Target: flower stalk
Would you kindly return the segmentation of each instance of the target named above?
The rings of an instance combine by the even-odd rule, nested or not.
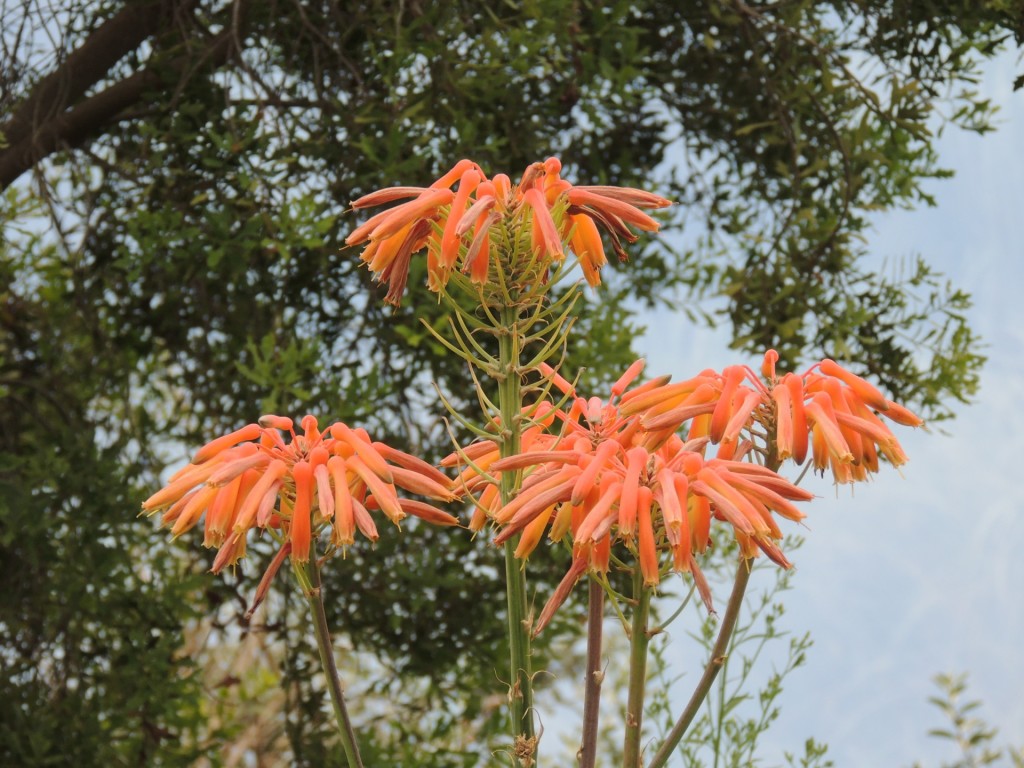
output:
[[[322,597],[319,567],[314,560],[313,565],[296,563],[295,568],[297,578],[301,585],[308,601],[314,625],[316,639],[322,666],[325,674],[337,725],[340,733],[349,768],[363,768],[352,724],[348,713],[341,681],[336,665]]]
[[[533,698],[530,653],[530,621],[527,615],[527,602],[525,574],[520,561],[514,556],[516,544],[511,540],[504,543],[510,660],[510,704],[514,741],[514,753],[518,762],[527,767],[536,760],[537,741],[533,721]],[[519,320],[516,308],[509,303],[502,307],[500,313],[501,327],[497,329],[499,349],[498,405],[501,419],[500,452],[501,457],[514,456],[520,452],[522,395],[519,371]],[[517,491],[519,472],[502,472],[500,492],[503,506],[511,501]]]
[[[595,768],[601,687],[604,675],[601,665],[601,656],[603,636],[604,602],[605,597],[602,585],[594,578],[589,578],[588,606],[587,649],[584,694],[583,728],[579,760],[580,768]]]
[[[728,649],[740,612],[753,564],[752,559],[742,558],[739,564],[730,597],[709,660],[699,681],[685,709],[655,754],[648,768],[663,768],[686,732],[707,696],[727,657]]]
[[[630,663],[629,682],[626,717],[623,768],[640,768],[641,764],[642,721],[646,678],[648,649],[650,638],[648,623],[650,603],[654,588],[645,585],[642,573],[639,568],[634,568],[633,579],[633,596],[635,604],[633,612],[630,636]]]

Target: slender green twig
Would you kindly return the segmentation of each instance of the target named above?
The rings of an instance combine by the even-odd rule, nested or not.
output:
[[[532,368],[549,359],[556,349],[567,346],[568,340],[569,332],[573,324],[573,318],[569,318],[564,320],[547,341],[541,351],[535,355],[529,366]]]
[[[602,575],[598,576],[592,575],[591,578],[597,578],[608,598],[624,632],[628,635],[630,631],[630,623],[627,619],[620,606],[621,602],[628,602],[628,598],[616,591],[611,585],[606,575]],[[616,559],[613,553],[612,557],[613,563]]]
[[[304,588],[313,618],[316,638],[323,670],[326,677],[337,724],[341,737],[349,768],[363,768],[351,721],[348,714],[341,682],[336,665],[321,592],[321,582],[319,568],[315,561],[310,565],[296,564],[295,568],[300,584],[308,584],[310,588]]]
[[[491,326],[489,323],[476,317],[464,309],[453,296],[453,292],[449,289],[439,294],[441,299],[446,306],[456,315],[460,318],[460,323],[471,326],[477,330],[489,330]],[[477,291],[468,282],[462,281],[459,287],[466,294],[471,296]],[[456,273],[452,273],[452,279],[456,281]]]
[[[496,425],[495,421],[495,417],[500,415],[500,406],[494,404],[487,396],[476,373],[471,366],[469,372],[475,386],[474,387],[477,398],[485,424],[485,429]]]
[[[696,591],[696,584],[690,586],[690,588],[685,597],[675,611],[656,628],[655,632],[660,632],[665,631],[672,622],[681,615],[692,599]]]
[[[597,580],[589,578],[587,647],[587,656],[584,691],[583,731],[579,758],[580,768],[594,768],[596,761],[600,695],[604,674],[601,668],[601,658],[604,610],[604,589]]]
[[[421,324],[431,335],[436,340],[454,354],[468,363],[484,370],[488,369],[488,361],[479,359],[469,351],[447,340],[425,320],[421,320]],[[451,327],[454,329],[454,323]]]
[[[557,315],[563,314],[567,304],[574,305],[579,300],[582,295],[581,291],[575,286],[571,286],[560,297],[546,305],[538,307],[533,316],[535,322]],[[554,285],[550,279],[547,286]]]
[[[633,576],[633,592],[635,604],[630,635],[631,652],[630,657],[629,687],[627,703],[623,768],[641,768],[641,749],[642,721],[646,676],[648,648],[650,637],[647,627],[650,603],[653,589],[644,585],[642,575],[639,568],[635,568]]]
[[[455,320],[449,319],[449,323],[456,338],[460,338],[473,348],[479,358],[484,361],[490,366],[498,366],[498,361],[493,355],[489,354],[475,338],[472,331],[467,325],[464,314],[454,313]]]
[[[703,674],[683,712],[652,759],[648,768],[663,768],[698,712],[727,657],[728,647],[740,612],[753,563],[751,559],[740,559],[731,595],[720,625],[718,634]]]

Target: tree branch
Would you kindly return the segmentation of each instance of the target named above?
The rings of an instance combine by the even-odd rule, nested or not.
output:
[[[158,30],[162,22],[173,15],[175,5],[181,5],[183,0],[149,0],[145,2],[130,3],[104,22],[50,74],[38,82],[32,92],[0,128],[8,144],[13,145],[28,137],[39,127],[62,112],[81,97],[92,86],[104,77],[117,62]]]
[[[139,101],[143,94],[172,80],[193,73],[198,63],[218,67],[229,59],[236,46],[237,29],[230,25],[215,36],[196,54],[191,46],[184,46],[187,52],[168,62],[152,64],[82,101],[78,101],[87,90],[102,78],[116,62],[150,36],[170,28],[176,18],[193,7],[197,0],[155,0],[149,3],[132,3],[102,25],[54,72],[45,78],[0,129],[9,145],[0,152],[0,189],[4,189],[31,167],[55,151],[79,146],[107,126],[119,120],[126,109]],[[244,12],[247,1],[236,0],[235,14]]]

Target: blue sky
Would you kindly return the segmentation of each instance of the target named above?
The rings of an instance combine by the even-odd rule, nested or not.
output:
[[[947,435],[902,429],[900,437],[911,460],[900,475],[890,469],[870,484],[837,492],[824,480],[809,486],[822,497],[810,506],[805,545],[795,554],[797,570],[787,601],[786,626],[796,633],[810,630],[815,642],[808,663],[789,678],[782,715],[763,745],[766,765],[781,763],[781,750],[800,751],[807,736],[827,743],[837,766],[930,766],[956,757],[947,744],[925,736],[929,729],[945,724],[926,699],[936,692],[930,678],[941,672],[970,673],[970,697],[984,699],[979,715],[1000,728],[1000,742],[1024,745],[1024,561],[1014,550],[1024,539],[1024,485],[1018,464],[1024,457],[1024,272],[1024,92],[1012,93],[1012,83],[1020,65],[1007,53],[987,67],[980,89],[1001,106],[998,132],[982,137],[948,128],[938,143],[942,163],[955,171],[955,178],[930,183],[937,207],[879,215],[868,243],[873,259],[921,255],[974,297],[971,324],[984,337],[988,359],[976,404],[959,408],[956,421],[943,425]],[[707,366],[737,361],[725,334],[698,330],[667,312],[643,317],[649,330],[638,349],[648,356],[648,373],[672,373],[677,380]]]

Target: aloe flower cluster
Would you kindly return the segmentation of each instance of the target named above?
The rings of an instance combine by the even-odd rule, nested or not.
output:
[[[607,262],[601,235],[603,229],[620,260],[628,259],[621,241],[634,242],[638,237],[630,227],[655,232],[660,224],[640,208],[658,209],[671,205],[669,200],[641,190],[608,186],[574,186],[560,177],[561,163],[556,157],[530,165],[515,186],[505,173],[488,179],[478,164],[464,159],[428,187],[394,187],[373,192],[351,203],[356,210],[402,200],[407,201],[371,217],[347,237],[346,245],[365,245],[360,256],[381,281],[390,285],[386,301],[398,304],[405,290],[411,256],[425,248],[427,252],[429,289],[441,292],[457,265],[477,284],[488,282],[492,245],[508,242],[510,232],[528,233],[530,255],[561,262],[565,257],[564,242],[576,256],[587,282],[592,286],[600,285],[600,270]]]
[[[342,550],[354,542],[356,532],[375,542],[379,535],[370,510],[378,510],[397,525],[409,514],[439,525],[458,525],[457,518],[422,501],[400,498],[398,489],[443,502],[453,500],[449,478],[423,460],[370,439],[366,431],[335,422],[322,432],[315,417],[308,415],[301,420],[302,435],[296,433],[292,419],[268,414],[255,423],[213,440],[196,452],[191,463],[172,476],[167,485],[144,502],[141,509],[148,514],[162,513],[162,521],[176,538],[196,525],[205,514],[204,546],[220,548],[211,568],[215,573],[245,556],[247,536],[253,528],[280,532],[294,562],[309,561],[312,538],[329,525],[332,545]]]
[[[802,375],[787,374],[780,379],[775,376],[774,365],[778,356],[772,351],[765,356],[764,373],[769,380],[769,392],[776,428],[778,457],[783,460],[791,458],[799,464],[803,462],[810,447],[814,467],[820,471],[830,468],[837,484],[868,480],[869,473],[878,473],[880,455],[896,468],[906,463],[907,457],[898,441],[882,418],[904,426],[918,427],[923,425],[922,419],[904,407],[888,399],[873,385],[829,359],[821,361]]]
[[[443,458],[440,469],[339,422],[321,430],[315,417],[305,416],[298,434],[291,419],[270,415],[209,443],[142,506],[178,536],[204,521],[204,546],[218,548],[211,568],[216,573],[244,557],[250,530],[262,532],[281,544],[255,593],[254,611],[287,557],[307,599],[346,757],[353,768],[363,768],[336,667],[320,590],[322,555],[344,554],[360,534],[372,543],[378,539],[374,511],[397,525],[409,514],[440,526],[459,526],[458,518],[428,502],[472,507],[467,527],[475,533],[489,526],[494,544],[504,547],[509,658],[508,695],[514,761],[523,768],[535,764],[539,734],[535,727],[531,635],[542,631],[582,577],[590,573],[588,658],[581,765],[595,766],[604,600],[625,605],[606,579],[611,568],[632,572],[629,683],[623,753],[626,768],[641,766],[643,707],[651,596],[669,572],[689,574],[709,611],[712,596],[699,566],[719,524],[734,537],[739,553],[736,577],[709,664],[689,704],[651,762],[664,766],[708,692],[736,625],[753,558],[763,555],[789,569],[779,518],[798,523],[806,517],[799,505],[814,496],[779,473],[786,461],[809,465],[841,484],[867,480],[885,462],[898,467],[908,459],[889,425],[921,426],[922,420],[831,359],[822,360],[801,373],[777,374],[778,353],[767,351],[759,374],[743,364],[705,371],[678,383],[665,376],[637,384],[645,363],[637,361],[614,383],[607,398],[586,397],[546,362],[567,351],[580,288],[551,289],[570,271],[572,253],[588,285],[599,286],[608,244],[622,262],[638,231],[656,232],[660,224],[646,212],[672,204],[654,193],[630,188],[574,185],[563,179],[557,157],[527,166],[517,183],[501,172],[490,178],[471,160],[462,160],[429,186],[398,186],[369,193],[351,204],[357,210],[389,205],[352,231],[345,243],[361,247],[361,259],[387,288],[386,302],[401,303],[414,255],[426,251],[427,287],[442,296],[450,313],[447,331],[427,327],[439,342],[471,367],[483,418],[462,414],[441,396],[452,417],[478,439]],[[534,621],[529,606],[525,562],[545,538],[566,551],[569,568]]]
[[[452,487],[473,494],[477,510],[472,527],[480,529],[488,517],[497,528],[496,545],[520,535],[515,555],[525,559],[536,547],[546,531],[551,541],[571,540],[572,566],[540,615],[535,631],[541,631],[583,572],[607,573],[613,542],[619,541],[636,557],[646,585],[658,585],[664,568],[691,573],[709,609],[710,596],[695,556],[708,549],[713,518],[730,524],[744,559],[763,553],[784,568],[791,566],[778,545],[783,535],[773,515],[800,522],[805,516],[792,502],[811,500],[812,494],[780,476],[773,468],[787,458],[802,464],[810,447],[815,468],[831,467],[838,483],[862,480],[878,469],[879,454],[896,466],[907,460],[901,446],[878,414],[915,427],[922,421],[831,360],[822,361],[801,375],[775,376],[775,351],[765,354],[764,383],[746,366],[730,366],[720,373],[709,370],[677,384],[662,376],[630,389],[644,364],[636,361],[613,386],[608,400],[579,398],[573,386],[549,366],[541,366],[542,374],[568,397],[568,407],[559,409],[545,401],[532,410],[532,425],[523,431],[521,453],[502,459],[495,441],[479,441],[446,457],[444,465],[466,465]],[[502,472],[524,471],[521,489],[513,501],[501,506],[497,490]]]

